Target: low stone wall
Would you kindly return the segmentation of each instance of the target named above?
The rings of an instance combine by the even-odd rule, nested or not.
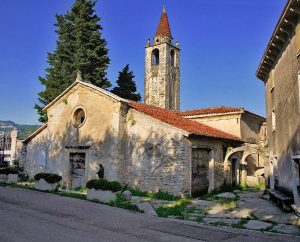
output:
[[[94,200],[99,201],[105,203],[109,203],[111,201],[115,201],[116,199],[116,193],[115,193],[111,191],[98,190],[92,189],[88,189],[87,192],[87,199],[92,201]]]
[[[17,183],[18,179],[18,174],[7,174],[9,175],[4,174],[0,174],[0,183],[4,183],[8,184],[13,183]]]
[[[35,181],[35,188],[39,190],[46,191],[53,191],[57,188],[58,184],[58,182],[54,183],[50,183],[46,182],[43,178],[39,179],[41,180]]]

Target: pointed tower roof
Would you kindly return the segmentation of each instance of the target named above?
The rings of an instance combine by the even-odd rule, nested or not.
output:
[[[165,7],[163,7],[163,10],[161,15],[160,20],[156,33],[155,37],[162,36],[168,36],[168,37],[172,38],[172,36],[170,27],[169,23],[168,18]]]

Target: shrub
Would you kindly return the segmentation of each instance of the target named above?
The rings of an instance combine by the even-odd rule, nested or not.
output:
[[[109,181],[105,179],[93,179],[89,181],[88,181],[86,185],[86,186],[88,189],[103,190],[115,192],[121,191],[122,187],[120,183],[116,181]]]
[[[60,182],[62,179],[62,177],[56,174],[50,173],[39,173],[34,176],[34,180],[37,181],[43,178],[46,182],[53,184],[53,183]]]
[[[1,168],[0,170],[0,174],[6,174],[4,175],[13,174],[18,174],[18,169],[15,167],[8,167],[4,168]]]

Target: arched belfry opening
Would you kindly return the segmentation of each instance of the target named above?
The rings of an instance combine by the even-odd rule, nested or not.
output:
[[[173,49],[170,51],[169,62],[170,66],[175,66],[175,53]]]
[[[152,52],[152,65],[157,66],[155,65],[159,65],[159,50],[158,49],[154,49]]]

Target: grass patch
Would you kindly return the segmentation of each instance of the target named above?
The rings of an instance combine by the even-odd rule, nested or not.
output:
[[[237,202],[233,199],[223,199],[218,202],[221,206],[222,206],[227,209],[232,209],[237,208]]]
[[[133,196],[146,197],[153,199],[156,199],[170,201],[175,201],[181,199],[180,197],[174,196],[168,193],[160,191],[156,193],[150,192],[146,192],[142,191],[137,188],[127,187],[125,186],[121,191],[128,190],[132,193]]]
[[[238,223],[230,225],[234,228],[245,229],[244,225],[251,219],[248,217],[246,218],[242,218]]]
[[[186,219],[188,218],[188,214],[193,212],[196,209],[193,207],[187,207],[187,205],[191,203],[191,200],[189,199],[180,199],[173,203],[170,203],[162,204],[162,206],[156,209],[156,212],[159,217],[165,217],[174,216],[180,219]],[[201,219],[201,216],[199,216],[199,219]]]
[[[117,197],[115,201],[114,202],[110,202],[109,205],[116,207],[125,209],[138,212],[141,212],[135,204],[133,204],[126,200],[124,198],[121,194],[117,194]]]
[[[254,190],[258,191],[256,190],[265,190],[265,185],[264,183],[260,183],[254,186],[249,186],[246,184],[243,183],[239,185],[238,189],[241,190],[245,191],[248,190],[252,191]]]

